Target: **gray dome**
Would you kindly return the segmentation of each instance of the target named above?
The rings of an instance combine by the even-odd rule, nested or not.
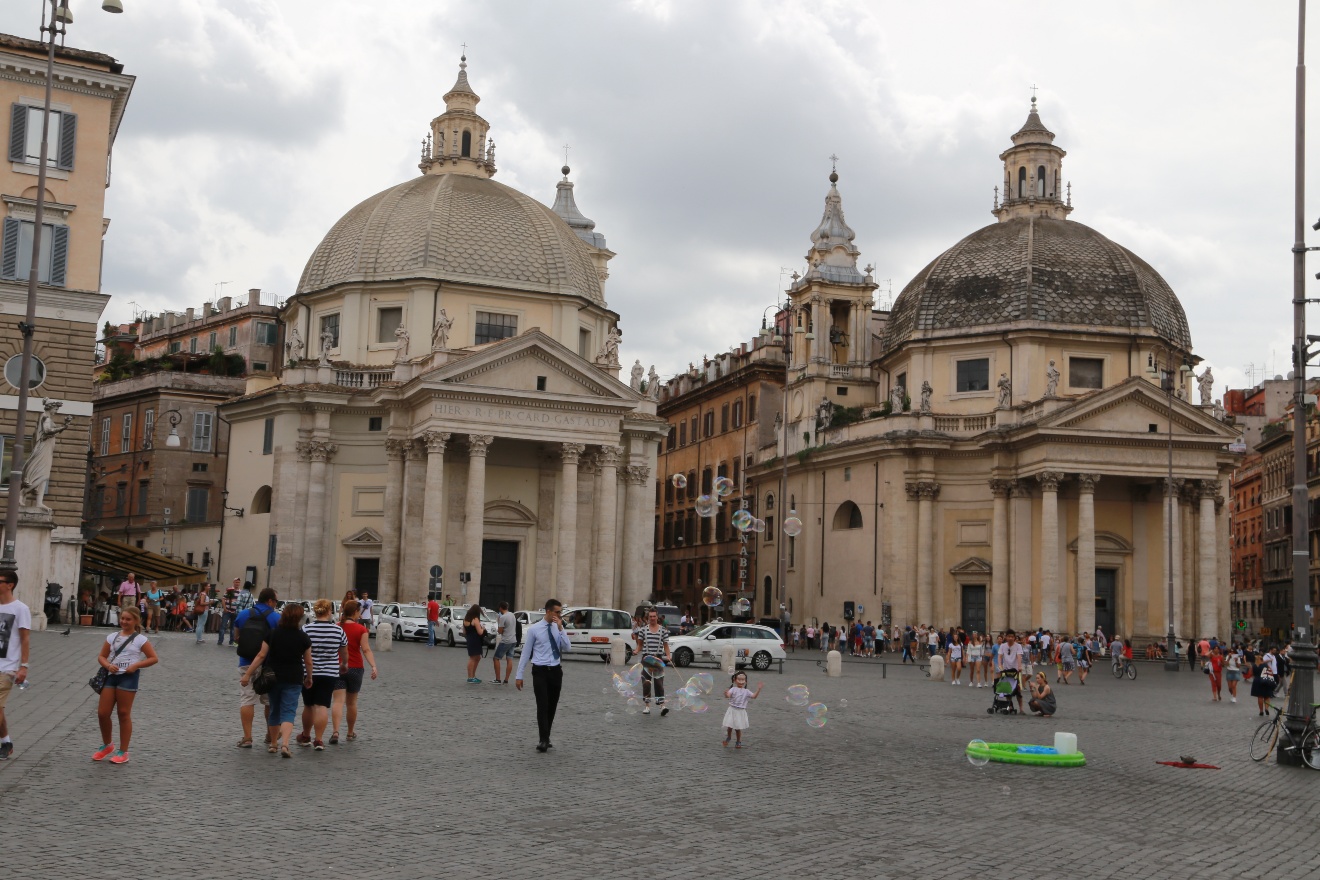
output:
[[[993,224],[972,233],[926,266],[904,289],[894,303],[884,335],[883,350],[886,354],[912,339],[953,334],[971,328],[1040,323],[1087,329],[1132,331],[1148,329],[1177,346],[1190,351],[1191,341],[1185,311],[1163,278],[1141,258],[1092,229],[1075,221],[1033,216]]]
[[[342,283],[402,280],[418,278],[512,288],[519,290],[581,296],[603,304],[602,284],[588,246],[549,208],[510,187],[486,178],[455,173],[425,175],[393,187],[364,200],[342,217],[322,240],[307,263],[298,286],[298,294],[320,291]]]

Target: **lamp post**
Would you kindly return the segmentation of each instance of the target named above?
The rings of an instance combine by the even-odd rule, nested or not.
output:
[[[1310,628],[1309,541],[1306,440],[1305,371],[1308,358],[1306,328],[1304,210],[1305,152],[1305,0],[1299,0],[1296,79],[1295,142],[1295,193],[1293,261],[1294,364],[1293,413],[1292,563],[1293,621],[1290,661],[1295,669],[1285,722],[1294,736],[1301,737],[1312,702],[1317,655]],[[1296,766],[1302,763],[1301,750],[1277,749],[1277,763]]]
[[[23,338],[15,429],[16,440],[8,482],[8,493],[4,532],[4,545],[0,555],[0,568],[16,568],[15,548],[25,452],[27,416],[40,267],[41,244],[43,231],[49,149],[49,124],[52,102],[56,38],[64,36],[73,18],[68,4],[72,0],[49,0],[50,20],[47,25],[45,10],[46,0],[42,0],[43,6],[41,33],[45,34],[48,44],[37,187],[34,212],[32,246],[27,287],[25,319],[17,325]],[[121,0],[104,0],[102,8],[108,12],[123,12]]]
[[[181,440],[176,430],[182,419],[180,411],[174,408],[161,412],[161,415],[167,417],[170,425],[170,431],[165,440],[166,448],[180,448]],[[145,450],[152,450],[154,446],[154,423],[151,433],[144,438],[143,445]]]

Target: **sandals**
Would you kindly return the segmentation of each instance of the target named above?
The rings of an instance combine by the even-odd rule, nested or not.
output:
[[[280,748],[280,754],[281,758],[287,759],[292,757],[292,754],[290,750],[287,745]]]
[[[333,733],[329,739],[329,744],[333,745],[337,745],[339,742],[339,737],[338,733]]]
[[[239,740],[236,744],[236,748],[247,749],[251,749],[253,746],[253,740],[250,738],[245,738]]]
[[[357,734],[351,731],[347,733],[346,738],[347,741],[352,741],[357,738]]]
[[[726,737],[722,742],[722,747],[727,747],[729,744],[730,740]]]
[[[278,752],[278,748],[276,744],[270,743],[267,748],[268,753],[272,754],[276,754]]]

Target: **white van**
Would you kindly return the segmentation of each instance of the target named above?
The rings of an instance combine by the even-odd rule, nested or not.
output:
[[[633,654],[632,617],[628,612],[616,609],[588,607],[564,608],[562,614],[565,631],[571,643],[571,654],[597,654],[606,662],[610,661],[612,639],[621,638],[626,644],[625,659],[629,662]]]

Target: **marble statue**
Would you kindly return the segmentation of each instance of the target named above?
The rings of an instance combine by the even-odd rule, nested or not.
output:
[[[1197,382],[1200,396],[1200,406],[1210,406],[1212,402],[1214,379],[1211,368],[1207,366],[1206,370],[1197,378]]]
[[[904,403],[906,395],[906,388],[902,385],[897,385],[891,390],[890,397],[891,412],[896,413],[900,413],[904,411]]]
[[[651,365],[647,378],[646,396],[653,400],[659,400],[660,392],[660,379],[657,373],[654,365]]]
[[[618,366],[618,350],[621,334],[617,327],[613,327],[608,332],[605,342],[596,358],[596,362],[603,365]]]
[[[75,419],[70,415],[65,416],[62,423],[56,423],[55,416],[62,405],[61,401],[46,399],[42,413],[38,418],[33,433],[31,453],[24,463],[22,471],[20,505],[28,507],[41,507],[52,467],[57,435],[68,429]]]
[[[453,324],[453,319],[448,317],[445,309],[441,307],[433,328],[432,339],[432,351],[443,351],[448,349],[448,336]]]
[[[1212,415],[1216,420],[1224,421],[1226,417],[1226,412],[1220,399],[1215,399],[1212,408]]]
[[[286,343],[286,360],[290,362],[294,362],[302,360],[305,344],[296,326],[292,328]]]
[[[931,398],[933,393],[933,389],[928,380],[923,380],[921,388],[919,409],[922,414],[930,414],[932,411]]]
[[[641,391],[644,374],[644,369],[638,358],[631,369],[630,386],[634,391]]]
[[[817,408],[817,424],[820,429],[829,429],[832,420],[834,405],[828,398],[823,398]]]
[[[402,325],[395,329],[396,347],[395,361],[399,362],[407,360],[409,356],[410,342],[410,334],[406,328]]]
[[[997,408],[1005,409],[1011,407],[1012,395],[1012,385],[1006,373],[1002,373],[997,383],[998,394],[997,403]]]
[[[1056,398],[1058,385],[1061,375],[1055,364],[1055,360],[1050,360],[1049,365],[1046,371],[1047,378],[1045,398]]]
[[[334,332],[328,327],[324,327],[321,332],[319,337],[320,345],[320,355],[319,366],[330,366],[329,353],[334,344]]]

